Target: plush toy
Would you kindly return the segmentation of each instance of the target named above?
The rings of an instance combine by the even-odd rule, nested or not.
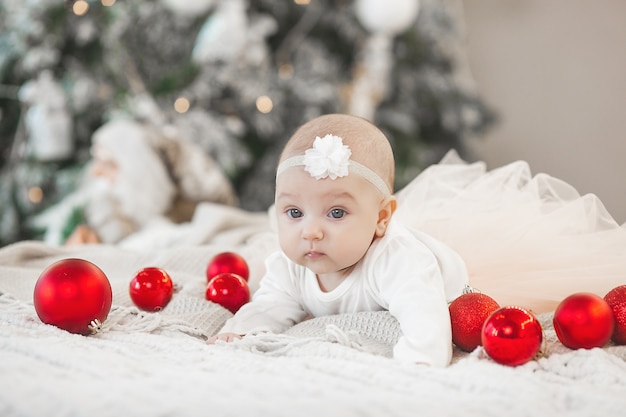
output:
[[[191,218],[198,203],[209,202],[235,206],[237,200],[231,184],[215,161],[195,143],[180,137],[169,136],[147,125],[131,120],[114,120],[100,127],[92,136],[92,159],[86,166],[83,181],[79,189],[34,219],[33,226],[46,229],[45,240],[52,244],[116,243],[146,228],[166,226],[187,221]]]

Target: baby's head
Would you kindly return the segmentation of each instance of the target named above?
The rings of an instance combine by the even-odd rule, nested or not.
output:
[[[370,122],[354,116],[332,114],[319,117],[305,124],[297,130],[288,142],[281,156],[277,171],[275,208],[277,217],[279,243],[283,251],[293,262],[307,267],[317,274],[318,278],[343,277],[364,257],[373,241],[384,235],[397,203],[393,195],[394,165],[393,154],[389,143],[383,133]]]
[[[369,121],[359,117],[342,114],[331,114],[318,117],[304,124],[295,132],[287,143],[280,157],[279,164],[292,157],[302,155],[313,146],[316,137],[324,138],[327,134],[342,138],[343,144],[349,147],[351,151],[350,160],[358,163],[370,169],[380,177],[386,185],[390,194],[393,192],[393,188],[395,172],[395,163],[393,153],[388,140],[381,130]]]

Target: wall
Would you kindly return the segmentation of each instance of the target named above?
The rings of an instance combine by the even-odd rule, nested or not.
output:
[[[490,169],[521,158],[528,161],[533,173],[544,172],[569,182],[582,194],[595,193],[619,223],[626,222],[626,2],[618,0],[515,0],[490,1],[484,0],[465,0],[464,5],[470,65],[478,87],[487,103],[500,112],[500,124],[485,136],[471,143],[475,158],[485,160]]]

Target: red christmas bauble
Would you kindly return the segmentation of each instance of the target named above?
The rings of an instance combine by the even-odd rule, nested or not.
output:
[[[56,326],[72,333],[87,335],[99,331],[101,323],[107,319],[112,303],[112,292],[109,280],[101,269],[91,262],[82,259],[68,258],[52,264],[43,271],[37,281],[34,290],[34,306],[37,313],[42,322]]]
[[[500,306],[494,299],[484,294],[476,292],[471,292],[462,295],[455,299],[449,306],[452,329],[452,341],[456,346],[465,351],[470,352],[474,350],[477,346],[481,345],[481,333],[483,325],[485,321],[493,311],[497,310]]]
[[[130,296],[135,305],[141,309],[152,312],[159,311],[165,307],[171,299],[174,292],[174,286],[170,276],[167,272],[160,268],[154,267],[146,267],[137,272],[130,282],[129,289]]]
[[[232,252],[223,252],[214,256],[210,261],[207,267],[206,272],[207,281],[209,281],[215,276],[225,272],[236,274],[238,275],[247,281],[249,277],[249,268],[247,263],[243,257],[236,253]]]
[[[621,345],[626,344],[626,285],[621,285],[611,290],[605,295],[604,299],[611,308],[612,309],[615,321],[615,328],[611,338],[614,343]]]
[[[565,298],[557,307],[554,312],[553,323],[556,334],[561,343],[567,347],[572,349],[601,347],[605,345],[612,336],[614,328],[614,319],[612,310],[604,299],[594,294],[588,293],[576,293]]]
[[[210,280],[206,289],[206,299],[216,303],[231,311],[233,314],[238,311],[240,307],[247,303],[250,299],[250,293],[248,285],[245,279],[236,274],[225,272],[217,275]]]
[[[512,306],[507,306],[494,311],[485,321],[482,331],[482,342],[484,350],[493,360],[503,365],[514,366],[522,365],[535,357],[540,350],[543,338],[542,328],[536,317],[528,311],[520,307]]]

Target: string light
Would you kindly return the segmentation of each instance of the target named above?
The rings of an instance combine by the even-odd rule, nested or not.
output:
[[[294,0],[294,3],[298,5],[309,5],[311,0]]]
[[[36,204],[40,203],[43,199],[43,190],[39,187],[35,186],[28,189],[28,194],[27,192],[28,200],[33,203]]]
[[[116,1],[117,0],[101,0],[101,4],[106,7],[110,7],[114,5]]]
[[[89,8],[89,5],[87,1],[82,0],[78,0],[73,4],[72,9],[73,13],[77,15],[78,16],[82,16],[86,14]]]
[[[294,72],[294,68],[292,64],[290,64],[284,63],[286,64],[281,64],[278,69],[278,73],[279,77],[283,80],[288,80],[292,78],[293,78]]]
[[[174,105],[174,109],[179,113],[183,113],[187,112],[190,108],[190,103],[188,99],[184,97],[180,97],[175,100]]]
[[[256,106],[259,112],[266,114],[272,111],[273,107],[273,103],[271,99],[267,96],[262,96],[258,97],[256,101]]]

